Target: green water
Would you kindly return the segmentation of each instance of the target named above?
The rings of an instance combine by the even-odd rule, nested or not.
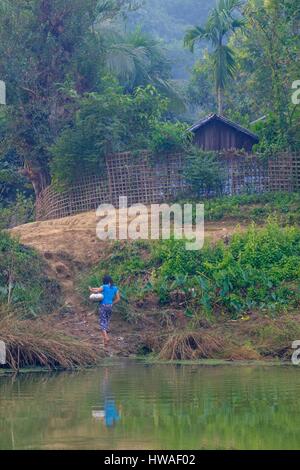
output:
[[[173,449],[300,449],[300,369],[296,367],[243,366],[153,365],[131,362],[121,362],[85,372],[50,374],[26,374],[16,377],[8,376],[0,378],[0,449]]]

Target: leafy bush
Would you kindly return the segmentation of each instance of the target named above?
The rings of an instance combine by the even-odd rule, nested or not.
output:
[[[26,317],[30,317],[53,311],[59,304],[60,290],[59,286],[55,280],[49,279],[46,273],[46,267],[41,257],[33,250],[24,246],[4,232],[0,232],[0,304],[12,306],[13,310]]]
[[[199,196],[204,191],[206,195],[213,194],[221,194],[224,180],[224,174],[220,166],[216,153],[212,152],[204,151],[193,146],[187,157],[186,169],[184,174],[187,182],[190,185],[192,193],[195,197]]]
[[[25,197],[23,193],[17,193],[16,197],[16,201],[7,205],[3,207],[0,206],[0,230],[2,229],[11,228],[15,226],[30,222],[34,220],[34,202],[33,198],[29,197]]]
[[[288,131],[283,135],[280,129],[280,125],[278,117],[274,114],[270,113],[267,117],[265,121],[260,121],[256,123],[253,127],[254,132],[260,137],[259,144],[255,145],[254,151],[260,154],[265,157],[271,157],[275,155],[280,152],[284,151],[290,147],[290,143],[288,137]]]
[[[150,85],[144,88],[138,87],[132,95],[123,94],[123,89],[111,80],[104,83],[102,92],[86,94],[78,103],[80,109],[77,114],[74,123],[63,131],[51,149],[53,160],[51,165],[53,181],[62,186],[71,183],[84,172],[105,171],[104,156],[108,153],[133,150],[148,149],[153,128],[157,129],[157,124],[167,107],[167,100],[161,97],[154,87]]]
[[[236,319],[252,312],[262,312],[268,315],[275,315],[290,308],[297,308],[300,303],[300,229],[295,227],[280,227],[277,221],[270,220],[264,228],[259,228],[253,224],[245,233],[235,234],[229,242],[221,241],[215,245],[207,244],[201,251],[187,251],[184,241],[173,240],[154,242],[143,242],[113,245],[110,256],[103,262],[82,282],[85,290],[89,284],[97,285],[101,284],[101,277],[108,269],[121,288],[123,296],[132,303],[156,299],[162,305],[170,304],[175,308],[184,308],[186,316],[190,317],[201,312],[210,318],[214,315],[224,315],[232,319]]]
[[[265,228],[259,230],[254,224],[245,234],[235,234],[228,245],[220,241],[216,246],[206,246],[202,251],[196,252],[186,251],[184,242],[171,240],[157,245],[155,255],[161,264],[157,271],[158,283],[167,282],[169,286],[179,274],[189,276],[189,282],[196,291],[199,304],[207,313],[218,312],[228,313],[231,318],[237,318],[245,313],[260,310],[271,313],[290,307],[298,307],[300,300],[299,282],[300,278],[300,229],[293,227],[282,228],[275,222],[271,220]]]
[[[187,130],[188,126],[182,123],[178,122],[160,122],[155,124],[151,137],[150,145],[149,147],[155,156],[156,155],[170,154],[183,151],[190,145],[191,141],[191,134]]]

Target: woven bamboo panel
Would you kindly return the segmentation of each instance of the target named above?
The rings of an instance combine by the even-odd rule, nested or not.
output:
[[[107,175],[96,175],[83,177],[75,184],[66,191],[59,192],[50,186],[43,191],[36,202],[36,220],[55,219],[95,209],[101,204],[109,203],[118,208],[120,196],[127,196],[129,205],[139,203],[146,204],[167,202],[185,193],[188,188],[183,175],[185,160],[184,155],[170,155],[152,159],[148,152],[142,152],[135,154],[128,152],[107,156],[106,161]],[[225,180],[222,190],[223,194],[232,195],[246,193],[260,193],[268,191],[296,191],[300,189],[300,155],[289,153],[278,155],[267,160],[261,160],[257,156],[228,152],[219,156],[220,162],[224,172]],[[205,197],[216,195],[212,192],[208,192],[207,188],[199,188],[199,195]]]
[[[295,191],[299,190],[300,186],[300,155],[293,153],[284,153],[278,156],[270,158],[268,164],[269,181],[268,188],[269,191]]]
[[[36,204],[36,220],[46,220],[66,217],[75,214],[95,209],[102,203],[109,203],[110,199],[108,186],[108,182],[98,176],[91,176],[93,177],[84,178],[75,186],[70,187],[67,191],[57,191],[51,186],[45,189],[38,198]]]

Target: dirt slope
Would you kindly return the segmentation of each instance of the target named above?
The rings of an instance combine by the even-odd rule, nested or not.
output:
[[[99,220],[94,211],[59,219],[37,222],[19,226],[11,230],[11,233],[19,237],[21,242],[27,245],[35,248],[41,252],[52,252],[57,253],[61,252],[68,253],[74,260],[86,262],[95,262],[101,255],[101,251],[105,248],[105,244],[96,237],[96,225]],[[206,222],[205,227],[206,236],[213,240],[217,240],[230,235],[236,230],[236,224],[227,221],[215,223]]]
[[[96,226],[98,221],[95,212],[88,212],[66,218],[32,223],[17,227],[11,230],[11,234],[19,238],[20,242],[37,250],[43,255],[47,262],[50,276],[58,280],[62,288],[65,303],[63,309],[50,317],[48,321],[60,329],[82,338],[101,343],[98,324],[94,306],[87,308],[76,289],[76,277],[80,271],[87,269],[104,257],[108,243],[98,239],[96,235]],[[134,328],[123,321],[115,315],[111,326],[112,334],[111,344],[107,350],[107,355],[127,355],[136,351],[138,345],[139,331],[142,327],[135,326]],[[207,237],[215,241],[222,238],[227,238],[236,229],[229,223],[219,222],[221,223],[207,223],[205,228]]]

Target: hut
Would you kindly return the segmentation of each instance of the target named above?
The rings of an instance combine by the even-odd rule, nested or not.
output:
[[[253,145],[259,143],[259,138],[255,134],[239,125],[222,116],[214,114],[203,119],[194,125],[189,129],[194,135],[194,143],[204,150],[218,151],[236,149],[243,149],[248,152],[251,152]]]

